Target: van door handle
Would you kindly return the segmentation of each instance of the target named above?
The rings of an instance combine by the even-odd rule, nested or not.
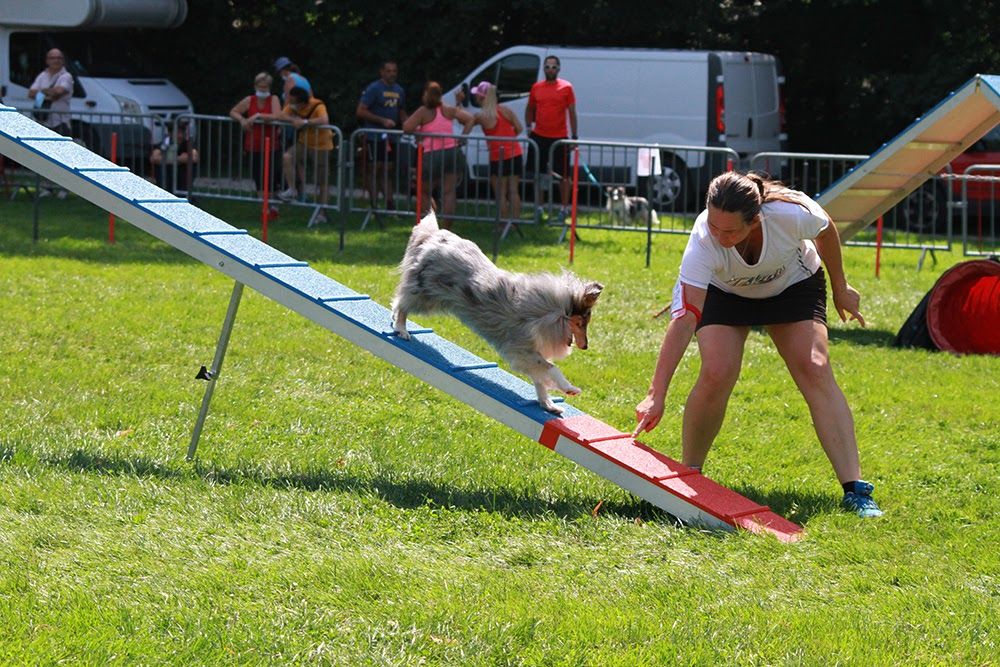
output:
[[[93,108],[97,106],[97,105],[96,101],[92,100],[87,100],[85,101],[85,105],[89,108]]]
[[[753,119],[752,117],[748,119],[747,132],[747,134],[748,138],[752,138],[753,132]]]

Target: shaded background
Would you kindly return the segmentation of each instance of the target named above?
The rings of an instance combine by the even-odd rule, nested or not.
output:
[[[184,26],[173,31],[147,31],[124,48],[137,50],[190,96],[198,113],[225,114],[238,99],[251,92],[253,74],[270,66],[276,56],[287,55],[297,62],[329,109],[332,122],[349,131],[357,125],[353,114],[361,89],[376,77],[381,58],[397,59],[410,110],[416,106],[424,80],[436,79],[448,88],[497,50],[518,44],[748,50],[772,53],[780,57],[786,77],[787,127],[790,151],[870,153],[975,73],[1000,73],[1000,2],[959,0],[725,0],[710,2],[671,0],[653,3],[613,3],[596,0],[414,0],[404,3],[357,0],[194,0]]]

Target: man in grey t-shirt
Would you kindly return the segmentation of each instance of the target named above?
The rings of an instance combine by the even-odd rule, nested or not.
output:
[[[29,91],[29,98],[35,100],[35,109],[41,111],[35,115],[39,121],[47,127],[65,136],[71,136],[70,114],[70,103],[74,85],[72,75],[65,69],[63,53],[58,49],[53,48],[46,53],[46,68],[35,79]],[[44,179],[39,187],[38,196],[44,197],[51,195],[55,184]],[[66,198],[66,190],[56,189],[55,194],[60,199]]]
[[[64,63],[64,54],[58,49],[53,48],[46,55],[46,68],[36,78],[29,91],[29,97],[36,101],[36,108],[46,108],[50,110],[40,117],[40,122],[63,135],[70,135],[70,102],[73,90],[73,77],[66,69]]]

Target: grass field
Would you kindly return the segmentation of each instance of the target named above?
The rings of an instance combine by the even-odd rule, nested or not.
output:
[[[917,252],[886,251],[878,281],[871,249],[846,249],[847,274],[862,293],[869,329],[830,324],[835,371],[855,411],[864,469],[886,516],[865,522],[837,509],[841,491],[816,440],[804,404],[765,335],[750,334],[744,370],[705,474],[804,526],[805,538],[791,546],[766,537],[689,529],[611,484],[251,291],[245,294],[195,464],[183,459],[205,385],[193,375],[210,362],[232,286],[230,280],[126,224],[119,223],[117,246],[105,244],[107,215],[74,198],[43,205],[40,242],[31,242],[31,207],[21,200],[0,205],[0,664],[680,665],[990,665],[1000,653],[1000,360],[890,348],[895,332],[944,267],[962,259],[956,252],[917,272]],[[571,403],[611,424],[629,428],[648,383],[665,323],[649,317],[669,299],[685,238],[655,237],[650,270],[642,234],[586,231],[577,246],[576,271],[607,285],[591,326],[591,350],[574,353],[561,367],[585,392]],[[305,230],[305,218],[287,212],[271,231],[271,244],[386,305],[390,298],[410,222],[359,232],[352,218],[344,253],[333,229]],[[513,270],[556,270],[568,258],[553,229],[530,228],[504,244],[499,263]],[[663,424],[645,441],[677,458],[682,404],[699,366],[693,345],[674,382]],[[489,359],[496,355],[453,318],[425,317],[417,320]],[[257,234],[253,207],[205,202],[206,209]],[[485,226],[456,229],[490,247]]]

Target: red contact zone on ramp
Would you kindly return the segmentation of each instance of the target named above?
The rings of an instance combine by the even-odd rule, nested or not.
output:
[[[589,415],[581,415],[560,419],[551,419],[544,424],[539,442],[553,450],[562,437],[587,449],[619,467],[623,476],[636,476],[665,490],[685,502],[731,526],[757,533],[770,533],[782,542],[793,542],[801,537],[802,528],[762,506],[715,482],[698,472],[650,448],[633,437]]]

